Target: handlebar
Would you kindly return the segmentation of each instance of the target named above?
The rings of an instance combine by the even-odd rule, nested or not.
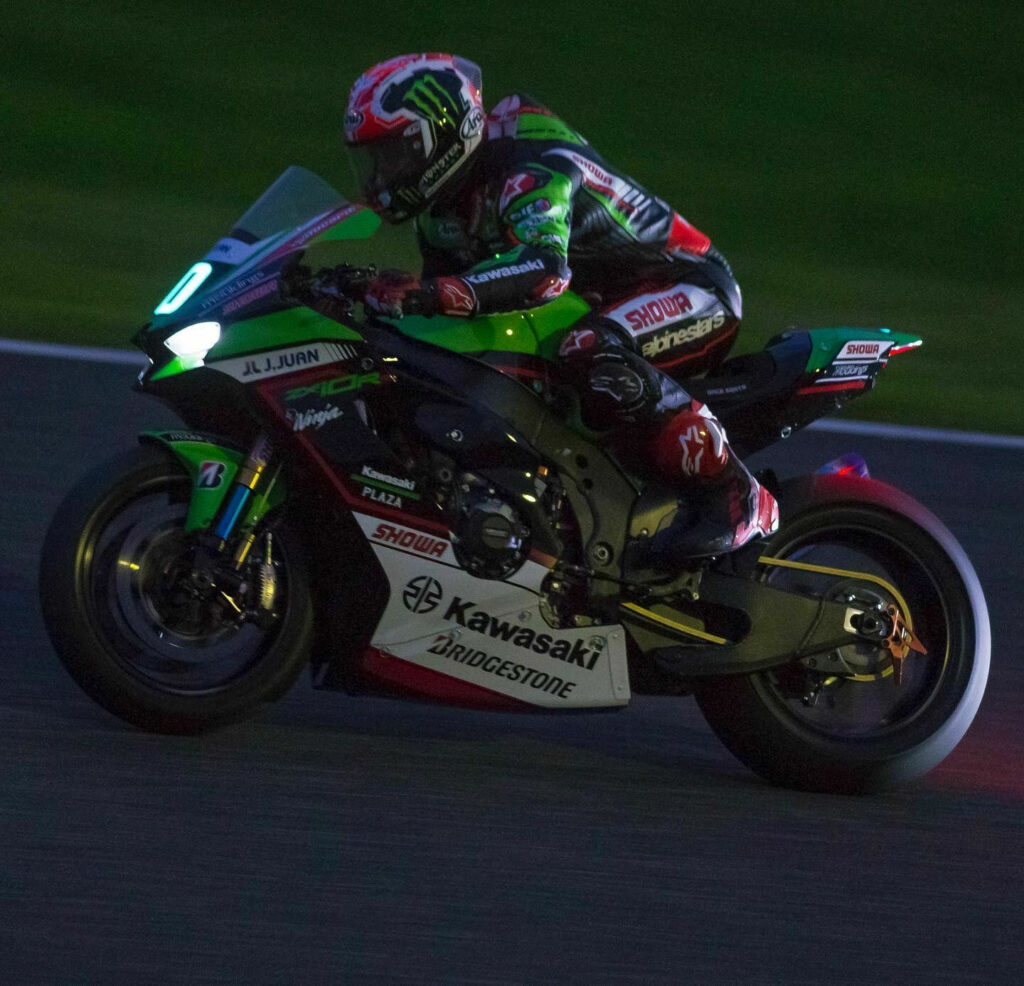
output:
[[[382,276],[376,266],[359,267],[345,264],[313,271],[308,267],[296,263],[282,270],[279,276],[279,298],[287,302],[299,302],[334,317],[351,315],[356,302],[365,302],[367,288],[379,276],[385,277],[389,274],[397,274],[404,279],[410,276],[399,271],[384,271]],[[408,291],[402,302],[402,314],[417,315],[432,315],[436,309],[436,299],[428,288]],[[365,314],[372,319],[377,309],[375,305],[373,311],[367,310]]]
[[[329,298],[336,302],[346,301],[350,303],[362,300],[366,287],[378,275],[376,266],[360,267],[344,264],[314,271],[304,265],[297,264],[282,270],[280,277],[282,296],[301,301]]]

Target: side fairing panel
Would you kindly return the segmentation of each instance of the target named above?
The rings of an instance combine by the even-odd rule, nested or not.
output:
[[[232,323],[226,326],[220,342],[207,354],[206,361],[210,362],[244,354],[256,353],[261,350],[279,347],[309,344],[311,340],[348,340],[359,341],[361,337],[353,330],[308,308],[299,307],[261,315]]]
[[[531,561],[509,582],[477,579],[456,565],[448,539],[380,523],[377,518],[356,513],[356,518],[369,540],[390,582],[390,600],[370,644],[385,661],[405,662],[526,705],[555,709],[617,707],[630,700],[625,634],[620,624],[571,629],[551,629],[540,612],[536,590],[546,570]]]
[[[419,478],[411,474],[381,434],[381,422],[403,414],[402,408],[412,389],[404,378],[400,381],[387,362],[367,356],[367,349],[356,343],[322,344],[322,348],[334,346],[334,360],[318,366],[309,361],[301,371],[274,376],[274,366],[267,370],[243,356],[239,361],[255,382],[257,398],[290,434],[290,439],[328,479],[343,502],[350,507],[371,510],[383,519],[413,520],[425,530],[446,532],[440,523],[440,510],[432,498],[426,497]],[[274,355],[269,362],[280,361],[282,357]]]

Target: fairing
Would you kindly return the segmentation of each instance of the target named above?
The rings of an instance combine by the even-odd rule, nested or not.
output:
[[[197,433],[163,431],[142,433],[140,441],[164,446],[171,451],[186,470],[192,485],[192,492],[185,524],[185,532],[207,530],[219,510],[246,455],[241,450],[230,447],[222,441]],[[287,495],[285,483],[278,481],[263,495],[253,498],[240,522],[240,528],[253,530],[270,510],[284,502]]]
[[[321,242],[371,237],[381,222],[370,210],[350,204],[318,177],[298,166],[284,172],[242,217],[236,227],[187,272],[155,309],[153,320],[137,334],[134,341],[154,361],[152,376],[159,378],[193,370],[211,360],[316,338],[339,339],[358,337],[356,333],[333,320],[283,300],[278,277],[312,245]],[[216,322],[220,327],[220,340],[211,349],[185,357],[171,353],[164,344],[166,339],[181,328],[197,322]]]
[[[170,403],[191,427],[233,437],[237,445],[206,435],[152,434],[180,459],[194,484],[187,529],[204,530],[217,515],[252,438],[267,433],[286,468],[271,497],[254,497],[240,523],[251,530],[271,508],[314,485],[350,530],[344,537],[307,506],[303,522],[321,554],[357,557],[343,545],[349,534],[360,540],[371,571],[387,584],[386,597],[365,605],[354,657],[339,652],[317,657],[317,681],[434,695],[471,705],[525,708],[615,708],[629,700],[625,633],[616,609],[619,579],[642,576],[631,568],[638,543],[676,508],[676,492],[638,483],[601,445],[573,429],[540,397],[557,378],[556,354],[565,329],[590,308],[571,291],[531,311],[468,320],[438,317],[361,322],[342,314],[339,321],[287,299],[277,283],[281,274],[316,241],[368,236],[380,222],[371,212],[346,203],[323,182],[301,169],[289,169],[158,307],[165,310],[135,339],[153,361],[139,388]],[[816,416],[869,384],[892,350],[915,344],[917,338],[883,330],[835,329],[791,334],[774,341],[762,358],[731,361],[702,389],[727,423],[735,446],[760,447]],[[502,580],[479,578],[464,568],[456,552],[456,522],[424,464],[439,461],[476,475],[513,498],[534,532],[528,559]],[[557,473],[576,524],[579,556],[596,576],[591,590],[597,622],[586,629],[549,626],[541,612],[542,588],[563,545],[542,502],[547,472]],[[218,324],[216,339],[201,353],[170,353],[166,339],[202,321]],[[329,606],[359,593],[349,582],[360,574],[320,561],[320,572],[334,572],[322,591]]]

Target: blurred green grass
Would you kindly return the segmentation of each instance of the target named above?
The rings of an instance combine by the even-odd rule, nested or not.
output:
[[[516,89],[532,92],[584,132],[603,153],[667,200],[707,233],[732,261],[744,290],[746,319],[739,348],[754,349],[787,325],[886,325],[925,336],[923,350],[893,362],[873,396],[855,404],[855,416],[914,423],[1024,433],[1017,377],[1023,361],[1018,340],[1024,296],[1018,183],[1024,140],[1020,49],[1024,8],[1008,2],[828,3],[721,1],[714,5],[650,2],[606,9],[577,2],[492,5],[451,0],[435,7],[401,2],[375,7],[311,0],[298,9],[258,0],[240,6],[101,0],[72,5],[44,0],[4,15],[1,110],[3,239],[0,243],[0,335],[120,347],[189,264],[211,244],[286,165],[301,162],[350,194],[353,190],[338,136],[347,88],[368,64],[407,50],[453,50],[482,64],[486,103]],[[376,259],[391,264],[415,264],[409,231],[400,227],[372,242]]]

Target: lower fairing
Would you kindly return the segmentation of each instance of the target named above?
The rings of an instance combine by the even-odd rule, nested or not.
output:
[[[370,643],[373,667],[384,676],[425,697],[482,706],[503,704],[485,701],[486,694],[508,700],[507,707],[522,706],[551,709],[618,707],[628,703],[630,695],[625,628],[618,624],[562,629],[549,626],[540,608],[540,584],[548,569],[529,561],[508,581],[478,579],[456,565],[447,541],[424,534],[422,540],[398,537],[386,542],[379,534],[380,525],[374,517],[355,515],[387,576],[391,596]],[[387,668],[390,661],[434,672],[427,678],[404,672],[400,666]],[[437,675],[451,682],[450,694],[438,694],[445,690]],[[467,694],[480,700],[466,702]]]

